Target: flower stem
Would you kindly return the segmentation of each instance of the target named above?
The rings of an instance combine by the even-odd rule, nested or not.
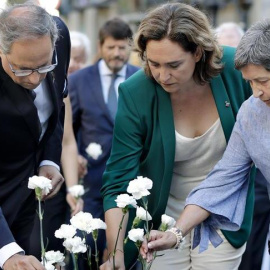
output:
[[[99,269],[99,259],[98,255],[99,255],[97,244],[98,230],[94,230],[92,234],[93,236],[95,248],[95,258],[97,269]]]
[[[78,265],[77,254],[71,253],[72,258],[74,267],[74,270],[78,270]]]
[[[124,207],[123,209],[123,213],[122,217],[121,222],[120,222],[118,231],[117,236],[115,243],[115,244],[113,252],[113,270],[117,269],[115,267],[115,257],[117,245],[121,229],[122,229],[122,226],[124,218],[127,212],[124,210]]]
[[[42,222],[43,218],[43,215],[41,207],[41,200],[42,199],[38,198],[38,213],[40,224],[40,233],[41,249],[41,256],[43,263],[44,267],[45,265],[45,251],[43,237],[43,226]]]
[[[87,254],[87,261],[89,268],[89,270],[92,270],[91,255],[91,247],[90,245],[86,247],[88,247],[88,252],[86,252]],[[87,242],[87,234],[83,232],[83,236],[85,241],[86,244]]]

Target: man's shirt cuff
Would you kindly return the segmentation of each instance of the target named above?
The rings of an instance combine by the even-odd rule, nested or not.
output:
[[[44,166],[55,166],[53,167],[57,168],[58,171],[60,171],[60,167],[55,163],[49,160],[44,160],[40,163],[39,167]]]
[[[4,246],[0,249],[0,267],[3,268],[4,263],[12,256],[15,254],[19,253],[23,253],[24,255],[24,251],[15,241]]]

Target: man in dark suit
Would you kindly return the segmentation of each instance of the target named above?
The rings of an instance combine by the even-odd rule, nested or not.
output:
[[[118,85],[138,70],[138,68],[127,63],[130,53],[129,41],[132,37],[132,32],[128,24],[117,17],[106,22],[101,28],[99,32],[99,52],[101,59],[93,65],[73,73],[69,77],[69,88],[73,113],[73,123],[75,134],[79,134],[78,138],[80,153],[88,159],[88,172],[84,179],[84,185],[87,192],[84,197],[84,211],[89,212],[96,218],[100,218],[104,221],[104,216],[102,200],[100,190],[102,183],[102,177],[106,163],[110,155],[115,114],[117,109]],[[89,144],[94,142],[100,144],[102,149],[102,154],[96,160],[86,155],[85,150]],[[105,232],[101,230],[98,237],[98,245],[100,260],[105,246]],[[94,251],[94,246],[89,237],[88,242]]]
[[[52,191],[44,199],[51,197],[56,194],[63,182],[63,178],[59,171],[64,113],[63,98],[66,93],[66,77],[69,61],[70,43],[68,30],[62,21],[49,15],[42,7],[28,4],[10,6],[0,13],[0,132],[0,251],[0,265],[4,270],[15,269],[44,269],[38,260],[31,256],[23,256],[28,253],[29,239],[33,224],[35,212],[35,195],[33,190],[28,189],[28,178],[36,174],[52,179]]]

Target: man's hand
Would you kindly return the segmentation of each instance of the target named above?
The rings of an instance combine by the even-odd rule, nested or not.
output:
[[[17,254],[16,254],[12,256],[4,263],[3,268],[3,270],[46,270],[44,266],[33,256],[28,256]]]
[[[85,175],[86,175],[88,170],[87,169],[87,165],[88,163],[87,158],[86,160],[83,156],[79,155],[78,156],[78,173],[79,179],[83,179]]]
[[[47,166],[41,166],[39,169],[39,176],[43,176],[51,180],[52,180],[52,188],[49,194],[45,196],[45,194],[42,199],[43,200],[45,200],[51,198],[56,195],[58,191],[59,191],[61,186],[64,181],[64,179],[62,175],[60,173],[55,167],[50,165],[45,165]]]
[[[78,212],[83,211],[84,202],[81,198],[77,199],[69,193],[67,193],[66,198],[66,200],[70,207],[71,211],[71,216],[73,216],[77,214]]]

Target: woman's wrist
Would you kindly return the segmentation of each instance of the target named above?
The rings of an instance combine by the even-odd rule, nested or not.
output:
[[[180,248],[182,243],[184,242],[185,238],[183,235],[182,230],[180,228],[176,227],[172,227],[171,229],[166,230],[166,232],[170,232],[174,234],[176,238],[176,244],[171,248],[174,249],[178,249]]]

